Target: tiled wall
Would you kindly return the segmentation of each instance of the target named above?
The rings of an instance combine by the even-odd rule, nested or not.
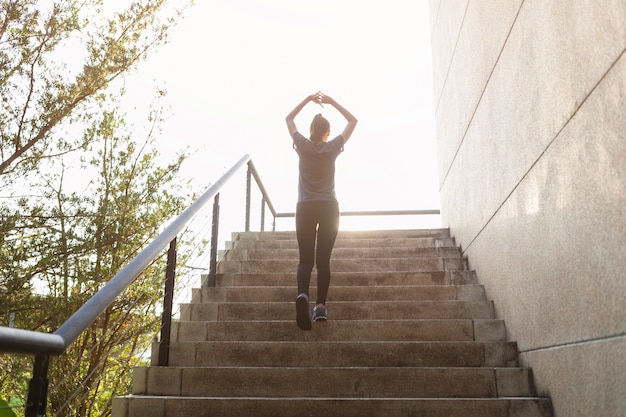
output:
[[[506,320],[509,336],[518,342],[523,362],[533,367],[538,390],[552,397],[557,416],[625,415],[626,409],[626,53],[626,0],[518,0],[502,1],[474,0],[430,0],[440,186],[444,227],[449,227],[496,305],[498,315]]]

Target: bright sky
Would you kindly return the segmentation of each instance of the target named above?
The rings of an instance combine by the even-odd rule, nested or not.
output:
[[[439,208],[436,162],[428,2],[411,0],[320,0],[313,2],[286,0],[198,0],[175,30],[169,43],[140,68],[129,90],[149,100],[152,96],[151,88],[155,83],[169,91],[166,100],[171,116],[163,130],[161,150],[164,155],[186,146],[199,150],[190,160],[183,174],[195,178],[196,183],[206,188],[246,153],[250,154],[278,212],[294,212],[297,195],[297,159],[284,121],[287,113],[309,94],[320,90],[337,100],[359,119],[355,132],[337,160],[336,187],[341,209],[347,211]],[[331,121],[331,137],[343,130],[345,120],[330,106],[320,107],[310,103],[296,120],[299,130],[307,137],[311,117],[319,111]],[[342,219],[342,228],[352,228],[353,219]],[[440,227],[438,219],[426,227]],[[294,221],[282,220],[291,228]]]

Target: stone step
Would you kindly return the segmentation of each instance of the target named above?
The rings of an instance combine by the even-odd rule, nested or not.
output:
[[[335,241],[336,247],[381,247],[387,244],[394,246],[437,247],[453,247],[457,246],[454,238],[449,236],[447,232],[440,234],[429,234],[415,233],[408,231],[395,231],[391,230],[382,232],[354,231],[339,231]],[[231,235],[231,240],[226,244],[237,244],[252,245],[245,247],[282,248],[289,248],[292,243],[295,243],[297,248],[297,239],[295,231],[281,231],[279,232],[236,232]],[[276,241],[281,244],[275,245]]]
[[[396,271],[411,272],[420,272],[462,270],[467,269],[466,259],[460,258],[408,257],[410,258],[382,258],[360,259],[331,259],[331,268],[333,272],[392,272]],[[296,270],[298,263],[297,259],[286,260],[281,259],[277,260],[259,260],[241,261],[223,260],[218,263],[217,273],[279,273]]]
[[[365,248],[370,247],[393,246],[434,247],[455,247],[456,243],[453,238],[446,236],[390,236],[363,235],[349,234],[339,232],[335,243],[337,248],[356,247]],[[247,248],[283,249],[296,248],[298,247],[295,231],[288,235],[282,234],[282,232],[263,232],[263,235],[254,235],[254,239],[248,239],[243,235],[239,233],[234,234],[231,241],[227,242],[227,246],[236,246],[240,244]]]
[[[334,301],[376,301],[380,300],[395,301],[419,301],[452,300],[475,301],[486,300],[484,287],[477,285],[455,286],[419,286],[415,285],[395,286],[342,286],[332,285],[330,297]],[[192,290],[192,303],[235,302],[283,302],[287,300],[294,300],[297,295],[297,290],[294,279],[293,286],[257,286],[235,287],[196,288]],[[316,294],[317,290],[316,284],[313,279],[309,294]]]
[[[331,368],[283,367],[210,367],[197,368],[175,367],[134,368],[133,395],[161,395],[191,397],[307,397],[374,398],[383,397],[406,398],[487,398],[531,396],[530,370],[523,368],[442,368],[380,367],[376,368],[350,367]]]
[[[454,239],[450,238],[395,238],[392,237],[388,238],[359,238],[355,239],[339,238],[335,241],[334,249],[353,248],[374,248],[389,247],[436,248],[457,248]],[[238,249],[254,249],[281,250],[298,249],[298,244],[295,236],[291,239],[287,239],[239,240],[227,242],[225,246],[228,249],[240,250]]]
[[[334,248],[332,254],[332,260],[348,259],[379,258],[409,258],[413,257],[422,258],[430,258],[434,257],[449,258],[458,258],[462,256],[457,248],[437,248],[433,247],[423,248],[411,246],[405,247],[395,247],[391,245],[385,245],[384,247],[356,248],[352,246],[343,248],[339,247]],[[226,251],[221,258],[221,260],[237,260],[241,261],[252,260],[298,260],[299,256],[299,251],[297,247],[286,249],[245,249],[238,247],[233,250]]]
[[[223,397],[219,398],[156,396],[129,396],[114,398],[113,407],[115,411],[112,417],[146,417],[150,416],[183,417],[195,416],[268,417],[336,416],[345,417],[413,417],[417,416],[440,417],[552,417],[551,404],[548,399],[534,397],[528,398],[464,399],[438,399],[354,398],[275,398]]]
[[[376,286],[383,285],[387,286],[406,285],[456,285],[477,284],[476,271],[466,270],[458,271],[443,271],[409,272],[396,271],[392,272],[383,271],[375,272],[344,272],[332,271],[332,286]],[[217,286],[233,287],[252,286],[288,286],[295,285],[296,279],[296,268],[289,272],[282,271],[274,273],[222,273],[217,275]],[[201,279],[204,283],[208,280],[207,276],[203,275]],[[315,280],[316,274],[315,269],[312,274],[312,280]]]
[[[448,229],[439,229],[421,230],[415,229],[411,230],[405,229],[399,230],[367,230],[359,231],[339,230],[336,241],[348,239],[366,240],[371,239],[377,240],[398,238],[411,239],[420,239],[424,238],[437,239],[444,239],[451,238]],[[276,231],[254,232],[236,232],[231,234],[231,241],[248,240],[246,241],[267,240],[296,240],[296,235],[295,231]]]
[[[443,320],[376,320],[346,321],[338,320],[326,323],[316,323],[314,331],[304,332],[296,330],[293,319],[280,321],[252,321],[220,322],[182,321],[173,323],[171,340],[183,342],[202,341],[506,341],[505,326],[503,320],[471,320],[465,319]]]
[[[493,319],[494,315],[493,303],[487,300],[479,301],[460,301],[456,300],[430,301],[335,301],[330,300],[327,304],[331,321],[344,320],[373,320],[396,319]],[[270,303],[262,302],[231,303],[186,303],[180,304],[180,319],[186,321],[219,321],[256,320],[289,320],[295,318],[295,303],[291,301]]]
[[[312,341],[301,342],[281,342],[255,341],[233,342],[172,342],[170,346],[169,366],[185,366],[206,367],[210,366],[243,367],[506,367],[517,367],[517,345],[513,342],[442,342],[384,341],[378,342]]]

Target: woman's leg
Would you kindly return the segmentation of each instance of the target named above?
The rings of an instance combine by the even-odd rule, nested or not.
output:
[[[317,219],[311,203],[305,202],[297,205],[296,212],[296,231],[299,250],[299,262],[297,270],[298,295],[303,293],[309,295],[309,288],[312,268],[314,264],[316,231],[317,227]]]
[[[331,278],[330,259],[339,226],[339,211],[338,204],[334,202],[321,202],[319,226],[317,233],[317,254],[316,258],[317,274],[317,294],[316,305],[325,305]]]

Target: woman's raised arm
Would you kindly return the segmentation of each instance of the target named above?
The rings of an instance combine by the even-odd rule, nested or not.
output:
[[[308,102],[312,101],[316,103],[321,105],[322,101],[322,96],[320,92],[318,92],[308,96],[291,111],[286,117],[286,121],[290,136],[292,136],[297,130],[294,119],[297,115],[304,107]]]
[[[344,143],[346,143],[350,137],[355,128],[358,121],[347,109],[340,105],[337,101],[326,95],[318,93],[320,104],[329,104],[336,108],[348,122],[341,135],[342,135],[344,139]]]

